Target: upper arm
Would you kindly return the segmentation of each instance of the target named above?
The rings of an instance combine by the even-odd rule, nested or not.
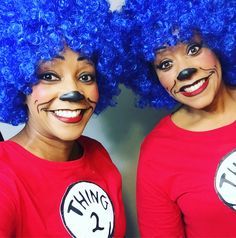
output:
[[[156,167],[153,160],[153,153],[148,150],[148,147],[146,147],[141,149],[139,162],[138,166],[137,177],[137,211],[139,228],[141,237],[176,237],[184,237],[184,232],[181,214],[179,207],[177,205],[170,197],[167,193],[168,189],[164,190],[163,187],[168,186],[168,184],[160,184],[159,177],[160,173],[166,171],[161,171],[161,169]],[[166,180],[162,180],[161,183],[162,183]]]

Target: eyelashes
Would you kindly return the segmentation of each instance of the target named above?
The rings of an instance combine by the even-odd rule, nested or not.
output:
[[[38,73],[37,77],[40,81],[44,81],[49,83],[52,82],[56,82],[61,80],[61,77],[55,73],[51,72],[47,72],[39,74]],[[77,79],[79,79],[77,80],[83,83],[91,83],[96,81],[96,77],[95,74],[89,73],[83,72],[85,73],[80,74]]]
[[[48,73],[43,73],[38,75],[37,77],[39,80],[48,81],[46,82],[59,81],[60,79],[60,77],[54,73],[46,72]]]
[[[157,70],[158,69],[161,70],[166,71],[171,68],[173,64],[172,60],[166,59],[165,59],[161,61],[161,63],[155,66]]]
[[[192,42],[194,43],[191,43],[186,46],[185,53],[182,53],[184,57],[184,54],[188,56],[194,57],[200,54],[201,52],[202,46],[203,46],[202,42],[200,43]],[[160,63],[155,65],[155,69],[163,71],[167,71],[171,69],[174,63],[172,58],[170,57],[171,58],[166,58],[162,59]],[[173,54],[175,54],[174,52]]]
[[[84,83],[86,83],[95,82],[96,80],[96,79],[95,75],[89,73],[85,73],[81,75],[78,80]]]
[[[192,56],[198,55],[200,52],[202,48],[202,43],[191,43],[187,46],[186,50],[186,54]]]

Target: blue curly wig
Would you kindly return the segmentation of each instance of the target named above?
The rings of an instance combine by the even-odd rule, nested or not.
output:
[[[112,97],[119,94],[118,81],[122,68],[122,63],[117,62],[117,58],[121,59],[123,58],[118,56],[124,54],[120,39],[119,30],[120,20],[109,9],[109,3],[105,0],[54,0],[50,1],[42,0],[2,0],[0,6],[0,121],[16,125],[27,122],[28,117],[25,102],[26,96],[32,92],[32,86],[36,84],[38,79],[35,75],[35,72],[39,62],[43,60],[49,60],[63,50],[65,44],[73,50],[82,54],[89,58],[94,62],[96,69],[100,98],[94,113],[99,113],[108,106],[116,105]]]
[[[130,37],[130,45],[129,66],[126,70],[130,72],[128,77],[124,78],[123,83],[134,91],[138,96],[138,106],[142,107],[149,106],[157,108],[163,107],[172,108],[178,103],[169,96],[169,95],[159,82],[152,66],[155,57],[155,53],[157,49],[165,44],[173,46],[180,42],[189,42],[196,32],[200,33],[203,43],[209,48],[214,51],[221,63],[223,74],[223,79],[227,85],[236,85],[236,0],[187,0],[183,1],[177,0],[126,0],[126,5],[123,9],[123,16],[131,26],[127,27]]]

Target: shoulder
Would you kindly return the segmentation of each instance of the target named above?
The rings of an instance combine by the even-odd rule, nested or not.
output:
[[[15,148],[16,145],[10,141],[3,141],[5,142],[0,142],[0,181],[1,187],[4,185],[6,187],[12,188],[15,187],[16,182],[17,178],[17,169],[16,164],[18,164],[18,159],[16,147]]]
[[[1,159],[4,152],[3,149],[3,144],[6,142],[0,142],[0,159]]]
[[[1,193],[1,197],[4,195],[8,194],[9,196],[13,194],[12,193],[15,195],[17,194],[16,185],[15,180],[16,182],[16,177],[13,169],[11,165],[10,158],[10,153],[7,148],[6,144],[8,143],[6,142],[0,142],[0,181]]]
[[[168,166],[170,160],[174,152],[173,147],[174,144],[178,143],[179,138],[178,134],[178,130],[175,126],[171,120],[171,115],[167,115],[169,116],[164,117],[144,139],[141,145],[139,157],[139,161],[138,163],[139,169],[145,167],[149,170],[159,170],[164,167]]]
[[[9,157],[14,154],[9,145],[8,147],[8,142],[0,142],[0,175],[3,176],[5,175],[6,173],[9,178],[12,173],[11,170],[10,162],[11,158]]]
[[[1,186],[0,193],[0,208],[1,212],[0,221],[0,232],[2,235],[4,231],[4,237],[8,237],[11,232],[16,223],[17,218],[17,209],[19,202],[19,196],[18,191],[19,191],[16,184],[16,178],[14,172],[11,167],[9,162],[8,161],[9,154],[6,147],[5,148],[6,143],[4,142],[0,142],[0,188]],[[7,236],[6,233],[10,233]]]
[[[18,151],[18,147],[17,144],[9,140],[1,142],[0,143],[0,162],[5,165],[11,167],[12,163],[15,163],[13,162],[17,161],[17,155],[20,155],[20,151]]]
[[[3,152],[4,145],[8,142],[2,141],[1,141],[0,144],[0,153],[4,153]]]
[[[109,154],[102,144],[96,140],[86,136],[81,136],[78,140],[83,146],[85,150],[86,156],[87,157],[89,157],[88,160],[90,164],[101,176],[114,182],[116,179],[116,182],[120,183],[121,181],[121,175],[115,164],[113,162]]]
[[[92,138],[87,136],[82,135],[82,137],[81,135],[78,139],[79,142],[86,146],[86,145],[93,146],[102,146],[100,142],[95,139]]]
[[[156,135],[164,131],[165,131],[165,133],[169,130],[171,129],[171,124],[172,126],[171,119],[171,114],[170,114],[166,116],[159,121],[148,135],[146,138],[148,138]]]
[[[9,147],[9,142],[7,141],[3,141],[5,142],[0,142],[0,162],[2,162],[6,161],[9,157],[9,155],[13,153],[13,151],[11,147],[10,145]]]
[[[80,138],[78,140],[84,148],[86,152],[86,153],[90,154],[94,154],[96,153],[100,154],[100,153],[104,155],[105,157],[109,157],[109,155],[107,151],[103,145],[98,141],[92,138],[85,136],[80,136]]]
[[[94,139],[86,136],[81,136],[78,140],[81,145],[83,146],[86,156],[89,157],[89,161],[94,164],[98,163],[113,167],[114,167],[114,165],[111,159],[109,154],[105,148],[101,143]]]
[[[171,115],[167,115],[159,121],[151,131],[144,139],[141,145],[141,148],[146,148],[151,147],[159,141],[164,137],[168,137],[167,136],[172,134],[172,128]]]

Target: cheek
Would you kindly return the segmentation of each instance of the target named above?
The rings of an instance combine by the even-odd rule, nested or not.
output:
[[[175,84],[175,78],[173,74],[172,73],[165,72],[157,74],[159,80],[161,84],[165,89],[166,91],[170,92],[173,87]]]
[[[48,101],[47,99],[49,95],[48,94],[48,90],[46,90],[44,86],[39,84],[39,85],[34,86],[32,89],[33,90],[31,96],[33,100],[44,101]]]
[[[38,110],[38,104],[40,104],[51,100],[52,96],[51,98],[49,91],[44,85],[38,84],[32,88],[32,93],[28,96],[26,100],[26,104],[27,104],[30,111],[33,110]]]
[[[99,86],[95,85],[91,88],[90,89],[88,93],[88,98],[90,99],[94,102],[98,102],[99,98],[99,94],[98,87]]]
[[[214,66],[218,65],[218,60],[214,53],[211,50],[207,49],[204,52],[204,54],[201,54],[198,58],[198,62],[201,62],[201,67],[204,68],[208,69],[209,68],[214,68]]]

